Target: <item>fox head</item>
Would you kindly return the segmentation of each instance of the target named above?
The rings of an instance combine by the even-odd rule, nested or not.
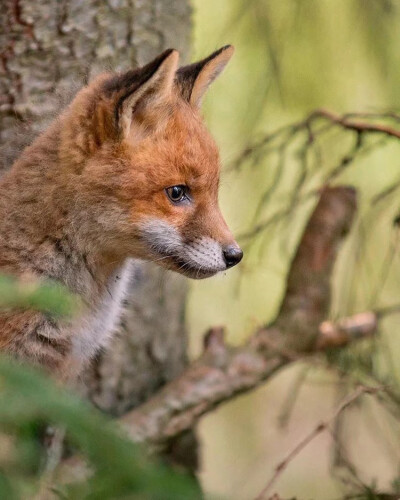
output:
[[[144,67],[121,74],[103,74],[77,95],[68,112],[68,125],[62,129],[61,155],[64,164],[74,165],[76,189],[81,193],[74,205],[80,205],[81,212],[92,210],[91,225],[86,231],[99,233],[99,245],[106,246],[109,254],[119,254],[153,261],[160,265],[193,278],[205,278],[232,267],[242,259],[242,252],[227,226],[218,206],[218,192],[220,165],[218,149],[202,120],[200,113],[201,100],[208,87],[222,71],[232,55],[233,47],[227,45],[200,62],[178,68],[178,51],[167,50]]]

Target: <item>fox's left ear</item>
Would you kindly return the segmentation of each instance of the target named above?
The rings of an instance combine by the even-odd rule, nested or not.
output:
[[[206,58],[198,62],[178,69],[175,79],[178,87],[183,98],[193,105],[199,107],[201,103],[203,96],[212,82],[219,76],[234,53],[234,46],[228,45],[223,47]]]
[[[114,121],[121,137],[142,137],[155,128],[162,122],[162,117],[168,113],[166,108],[174,87],[174,80],[178,64],[179,54],[176,50],[168,49],[145,66],[114,77],[106,81],[103,88],[111,98],[114,111]]]

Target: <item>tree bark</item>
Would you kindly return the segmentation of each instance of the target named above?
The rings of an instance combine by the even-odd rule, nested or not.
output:
[[[105,70],[124,70],[144,63],[168,47],[180,50],[183,61],[188,57],[191,26],[189,0],[89,0],[3,0],[0,12],[0,171],[9,168],[17,155],[59,112],[81,86],[95,75]],[[149,264],[139,264],[137,269],[121,330],[108,350],[100,356],[83,378],[84,392],[99,408],[114,415],[120,415],[143,402],[161,386],[179,374],[186,365],[186,336],[184,324],[184,308],[187,288],[186,283],[181,277],[168,274]],[[168,444],[169,452],[190,467],[196,465],[192,435],[187,434],[180,441]]]

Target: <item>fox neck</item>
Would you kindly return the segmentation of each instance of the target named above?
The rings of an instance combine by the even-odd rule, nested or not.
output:
[[[82,170],[86,159],[75,154],[75,161],[71,161],[67,164],[62,148],[62,130],[66,123],[58,121],[25,150],[13,167],[3,178],[0,184],[0,233],[20,256],[26,254],[26,260],[36,260],[31,265],[33,274],[40,272],[41,276],[61,280],[76,292],[84,292],[85,287],[74,274],[82,274],[82,268],[86,267],[88,276],[100,288],[126,260],[127,254],[116,250],[112,235],[106,231],[112,222],[106,213],[101,214],[106,224],[102,227],[98,222],[101,205],[93,206],[86,199],[79,181],[78,169]],[[10,267],[9,272],[18,274],[21,270]],[[27,261],[23,267],[25,270],[30,267]]]

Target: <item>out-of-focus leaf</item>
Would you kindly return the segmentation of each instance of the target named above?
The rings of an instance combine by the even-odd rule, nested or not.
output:
[[[68,291],[64,286],[54,282],[24,282],[8,276],[0,276],[0,309],[13,308],[28,308],[37,310],[60,316],[68,316],[74,313],[79,306],[79,299]]]
[[[34,491],[38,484],[41,472],[37,464],[43,462],[43,453],[37,435],[37,429],[46,424],[65,428],[68,439],[88,461],[93,469],[93,473],[87,481],[70,485],[64,489],[64,494],[69,498],[82,498],[101,499],[105,498],[180,499],[201,498],[193,480],[186,476],[177,473],[161,464],[152,462],[146,458],[142,449],[133,443],[110,421],[83,401],[57,386],[40,372],[0,357],[0,431],[12,436],[15,444],[15,453],[10,456],[10,465],[0,463],[0,498],[21,498],[24,491]]]

